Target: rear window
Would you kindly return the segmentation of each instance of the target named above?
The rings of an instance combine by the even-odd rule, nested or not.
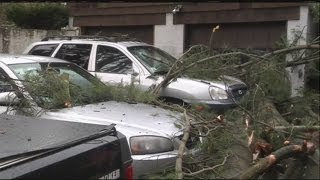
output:
[[[63,59],[64,60],[74,63],[83,68],[86,69],[88,68],[89,59],[92,47],[92,44],[71,44],[67,43],[69,44],[63,44],[55,56],[55,58]]]
[[[30,50],[28,54],[31,55],[49,56],[51,56],[54,51],[58,45],[59,44],[45,44],[41,45],[37,45]]]

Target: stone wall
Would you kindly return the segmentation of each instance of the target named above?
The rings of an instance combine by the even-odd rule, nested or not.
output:
[[[39,41],[48,36],[62,35],[66,35],[71,36],[80,34],[80,32],[79,28],[75,28],[69,29],[64,28],[60,30],[47,30],[29,29],[25,29],[17,28],[13,26],[8,26],[0,25],[0,53],[19,54],[21,54],[27,46],[34,42]]]

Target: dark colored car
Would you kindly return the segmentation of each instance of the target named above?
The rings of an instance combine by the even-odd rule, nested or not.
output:
[[[126,137],[120,133],[116,131],[114,125],[99,125],[69,122],[35,118],[20,116],[0,115],[0,179],[30,178],[53,179],[99,179],[132,179],[132,160]]]

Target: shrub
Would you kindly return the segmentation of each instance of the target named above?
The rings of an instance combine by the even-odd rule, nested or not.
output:
[[[8,20],[13,22],[19,27],[23,28],[36,29],[40,29],[51,30],[58,29],[67,25],[68,19],[69,14],[66,6],[60,3],[8,3],[5,7],[5,12]]]

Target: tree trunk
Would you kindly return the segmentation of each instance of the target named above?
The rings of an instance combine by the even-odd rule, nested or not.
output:
[[[283,159],[285,159],[289,157],[294,157],[298,155],[306,155],[313,154],[315,151],[315,147],[313,143],[304,142],[304,144],[300,145],[291,145],[283,147],[274,152],[268,156],[259,160],[258,162],[246,170],[240,177],[240,179],[251,179],[255,178],[259,175],[266,171],[278,162]]]

